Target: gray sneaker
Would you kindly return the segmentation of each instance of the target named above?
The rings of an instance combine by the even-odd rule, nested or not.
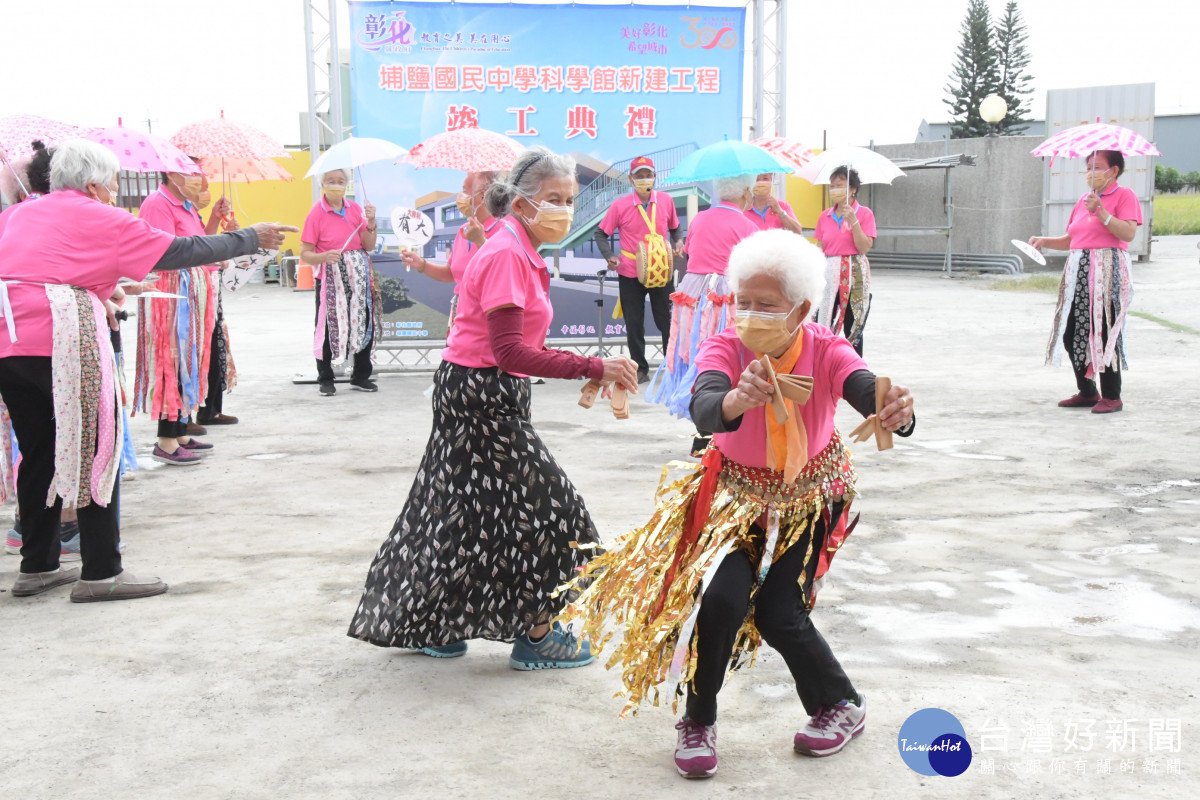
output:
[[[12,595],[16,597],[32,596],[45,592],[58,586],[77,581],[80,574],[80,568],[65,569],[61,568],[52,571],[37,573],[20,573],[12,588]]]
[[[71,592],[70,601],[79,603],[133,599],[153,596],[165,593],[169,586],[157,578],[140,579],[124,571],[110,579],[90,581],[80,579]]]

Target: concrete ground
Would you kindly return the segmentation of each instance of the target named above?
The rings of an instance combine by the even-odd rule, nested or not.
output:
[[[814,616],[869,705],[867,731],[836,757],[818,760],[793,755],[790,737],[805,720],[782,660],[767,649],[754,668],[734,676],[721,694],[720,772],[707,783],[685,783],[673,769],[674,719],[669,709],[646,707],[638,717],[619,721],[618,677],[598,664],[571,672],[521,673],[507,667],[507,645],[473,641],[467,657],[447,662],[373,647],[344,636],[370,561],[406,497],[430,427],[429,375],[382,376],[380,393],[319,397],[314,385],[292,385],[292,374],[311,371],[312,295],[254,285],[226,301],[240,383],[225,405],[242,424],[211,432],[217,451],[201,467],[146,469],[122,487],[128,570],[161,576],[172,585],[166,596],[130,602],[73,606],[63,588],[29,600],[10,597],[18,558],[0,559],[1,784],[5,798],[708,797],[1118,797],[1190,797],[1199,793],[1200,561],[1200,430],[1192,400],[1200,357],[1200,281],[1195,236],[1157,242],[1154,262],[1135,266],[1136,309],[1194,329],[1188,332],[1133,318],[1124,413],[1105,417],[1054,407],[1074,390],[1070,370],[1042,367],[1054,297],[988,289],[993,279],[880,272],[865,349],[874,370],[912,388],[919,420],[916,435],[887,453],[857,444],[862,522],[835,561]],[[637,399],[627,422],[577,407],[578,384],[553,382],[534,388],[534,422],[586,499],[604,536],[617,536],[648,516],[661,467],[687,450],[690,428]],[[963,724],[976,760],[960,778],[924,777],[905,767],[897,751],[897,733],[908,716],[926,706],[950,710]],[[139,415],[133,429],[143,452],[153,440],[153,426]],[[838,416],[843,431],[856,420],[846,406]]]

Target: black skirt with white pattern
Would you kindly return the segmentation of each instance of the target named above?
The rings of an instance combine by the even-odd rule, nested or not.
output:
[[[347,635],[381,646],[410,648],[442,645],[474,638],[510,641],[561,612],[570,597],[552,595],[587,561],[586,552],[571,547],[571,542],[594,543],[599,537],[582,499],[530,423],[530,382],[493,369],[474,369],[443,362],[434,376],[433,430],[405,506],[369,569],[364,592]]]

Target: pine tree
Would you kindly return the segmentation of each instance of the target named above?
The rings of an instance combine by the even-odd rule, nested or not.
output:
[[[998,125],[998,132],[1002,135],[1014,135],[1023,132],[1030,120],[1029,96],[1032,92],[1031,84],[1032,78],[1025,72],[1031,60],[1026,49],[1027,33],[1015,0],[1011,0],[1006,5],[1004,17],[995,27],[995,46],[998,62],[999,81],[996,91],[1005,101],[1008,107],[1008,114]]]
[[[946,92],[952,97],[943,101],[951,107],[951,138],[961,138],[986,136],[990,128],[980,115],[979,107],[984,98],[995,90],[999,83],[998,60],[992,38],[993,34],[989,8],[985,0],[968,0],[967,13],[961,27],[962,39],[957,49],[957,57]]]

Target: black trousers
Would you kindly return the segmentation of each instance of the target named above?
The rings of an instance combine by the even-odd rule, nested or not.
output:
[[[59,567],[61,545],[59,526],[62,504],[61,497],[47,508],[46,499],[53,477],[56,433],[52,392],[51,357],[15,356],[0,359],[0,394],[8,408],[21,455],[17,479],[18,510],[23,538],[21,573],[51,572]],[[109,578],[123,571],[119,543],[119,481],[106,508],[94,502],[78,509],[82,568],[81,579],[100,580]]]
[[[373,369],[371,358],[371,342],[369,338],[363,349],[354,354],[351,381],[370,379]],[[316,361],[319,382],[333,382],[335,378],[332,366],[332,354],[327,332],[323,346],[322,358]],[[316,309],[314,321],[314,325],[320,324],[320,302],[322,291],[322,279],[315,279],[315,291]]]
[[[656,325],[661,333],[663,352],[667,353],[671,316],[671,303],[670,296],[673,290],[671,284],[656,288],[647,288],[636,279],[618,275],[620,301],[623,310],[630,358],[635,361],[640,370],[648,370],[648,362],[645,355],[645,300],[649,296],[652,315]]]
[[[187,436],[187,427],[190,417],[184,417],[181,412],[175,419],[159,419],[157,426],[157,436],[161,438],[178,438]]]
[[[219,312],[210,345],[211,349],[210,362],[208,373],[208,391],[202,407],[197,411],[197,423],[204,424],[223,412],[224,376],[221,369],[221,360],[218,356],[218,348],[224,346],[220,340],[223,335],[221,331],[222,320]]]
[[[843,335],[848,339],[855,323],[854,309],[847,304],[846,311],[843,322]],[[863,353],[863,341],[865,330],[860,330],[858,339],[850,341],[857,354],[861,357]]]
[[[795,681],[798,694],[807,714],[814,717],[822,706],[832,705],[855,694],[853,686],[826,642],[812,622],[803,600],[816,572],[819,549],[815,545],[801,587],[800,580],[807,543],[803,538],[771,566],[755,600],[754,622],[765,641],[783,657]],[[736,636],[749,611],[750,594],[754,583],[756,567],[744,551],[734,551],[726,557],[703,596],[697,623],[697,666],[689,688],[686,709],[689,718],[704,725],[714,724],[717,716],[717,695],[726,677]],[[824,542],[824,525],[818,522],[816,526],[818,541]]]
[[[1121,373],[1117,370],[1110,367],[1100,372],[1100,393],[1104,399],[1120,400],[1122,382]],[[1076,380],[1079,393],[1085,396],[1094,396],[1098,393],[1095,381],[1086,376],[1086,367],[1081,368],[1071,361]],[[1062,341],[1068,358],[1072,355],[1072,344],[1077,330],[1076,317],[1076,307],[1073,303],[1069,311]],[[1106,324],[1102,332],[1102,341],[1106,346],[1108,341],[1108,330]]]

